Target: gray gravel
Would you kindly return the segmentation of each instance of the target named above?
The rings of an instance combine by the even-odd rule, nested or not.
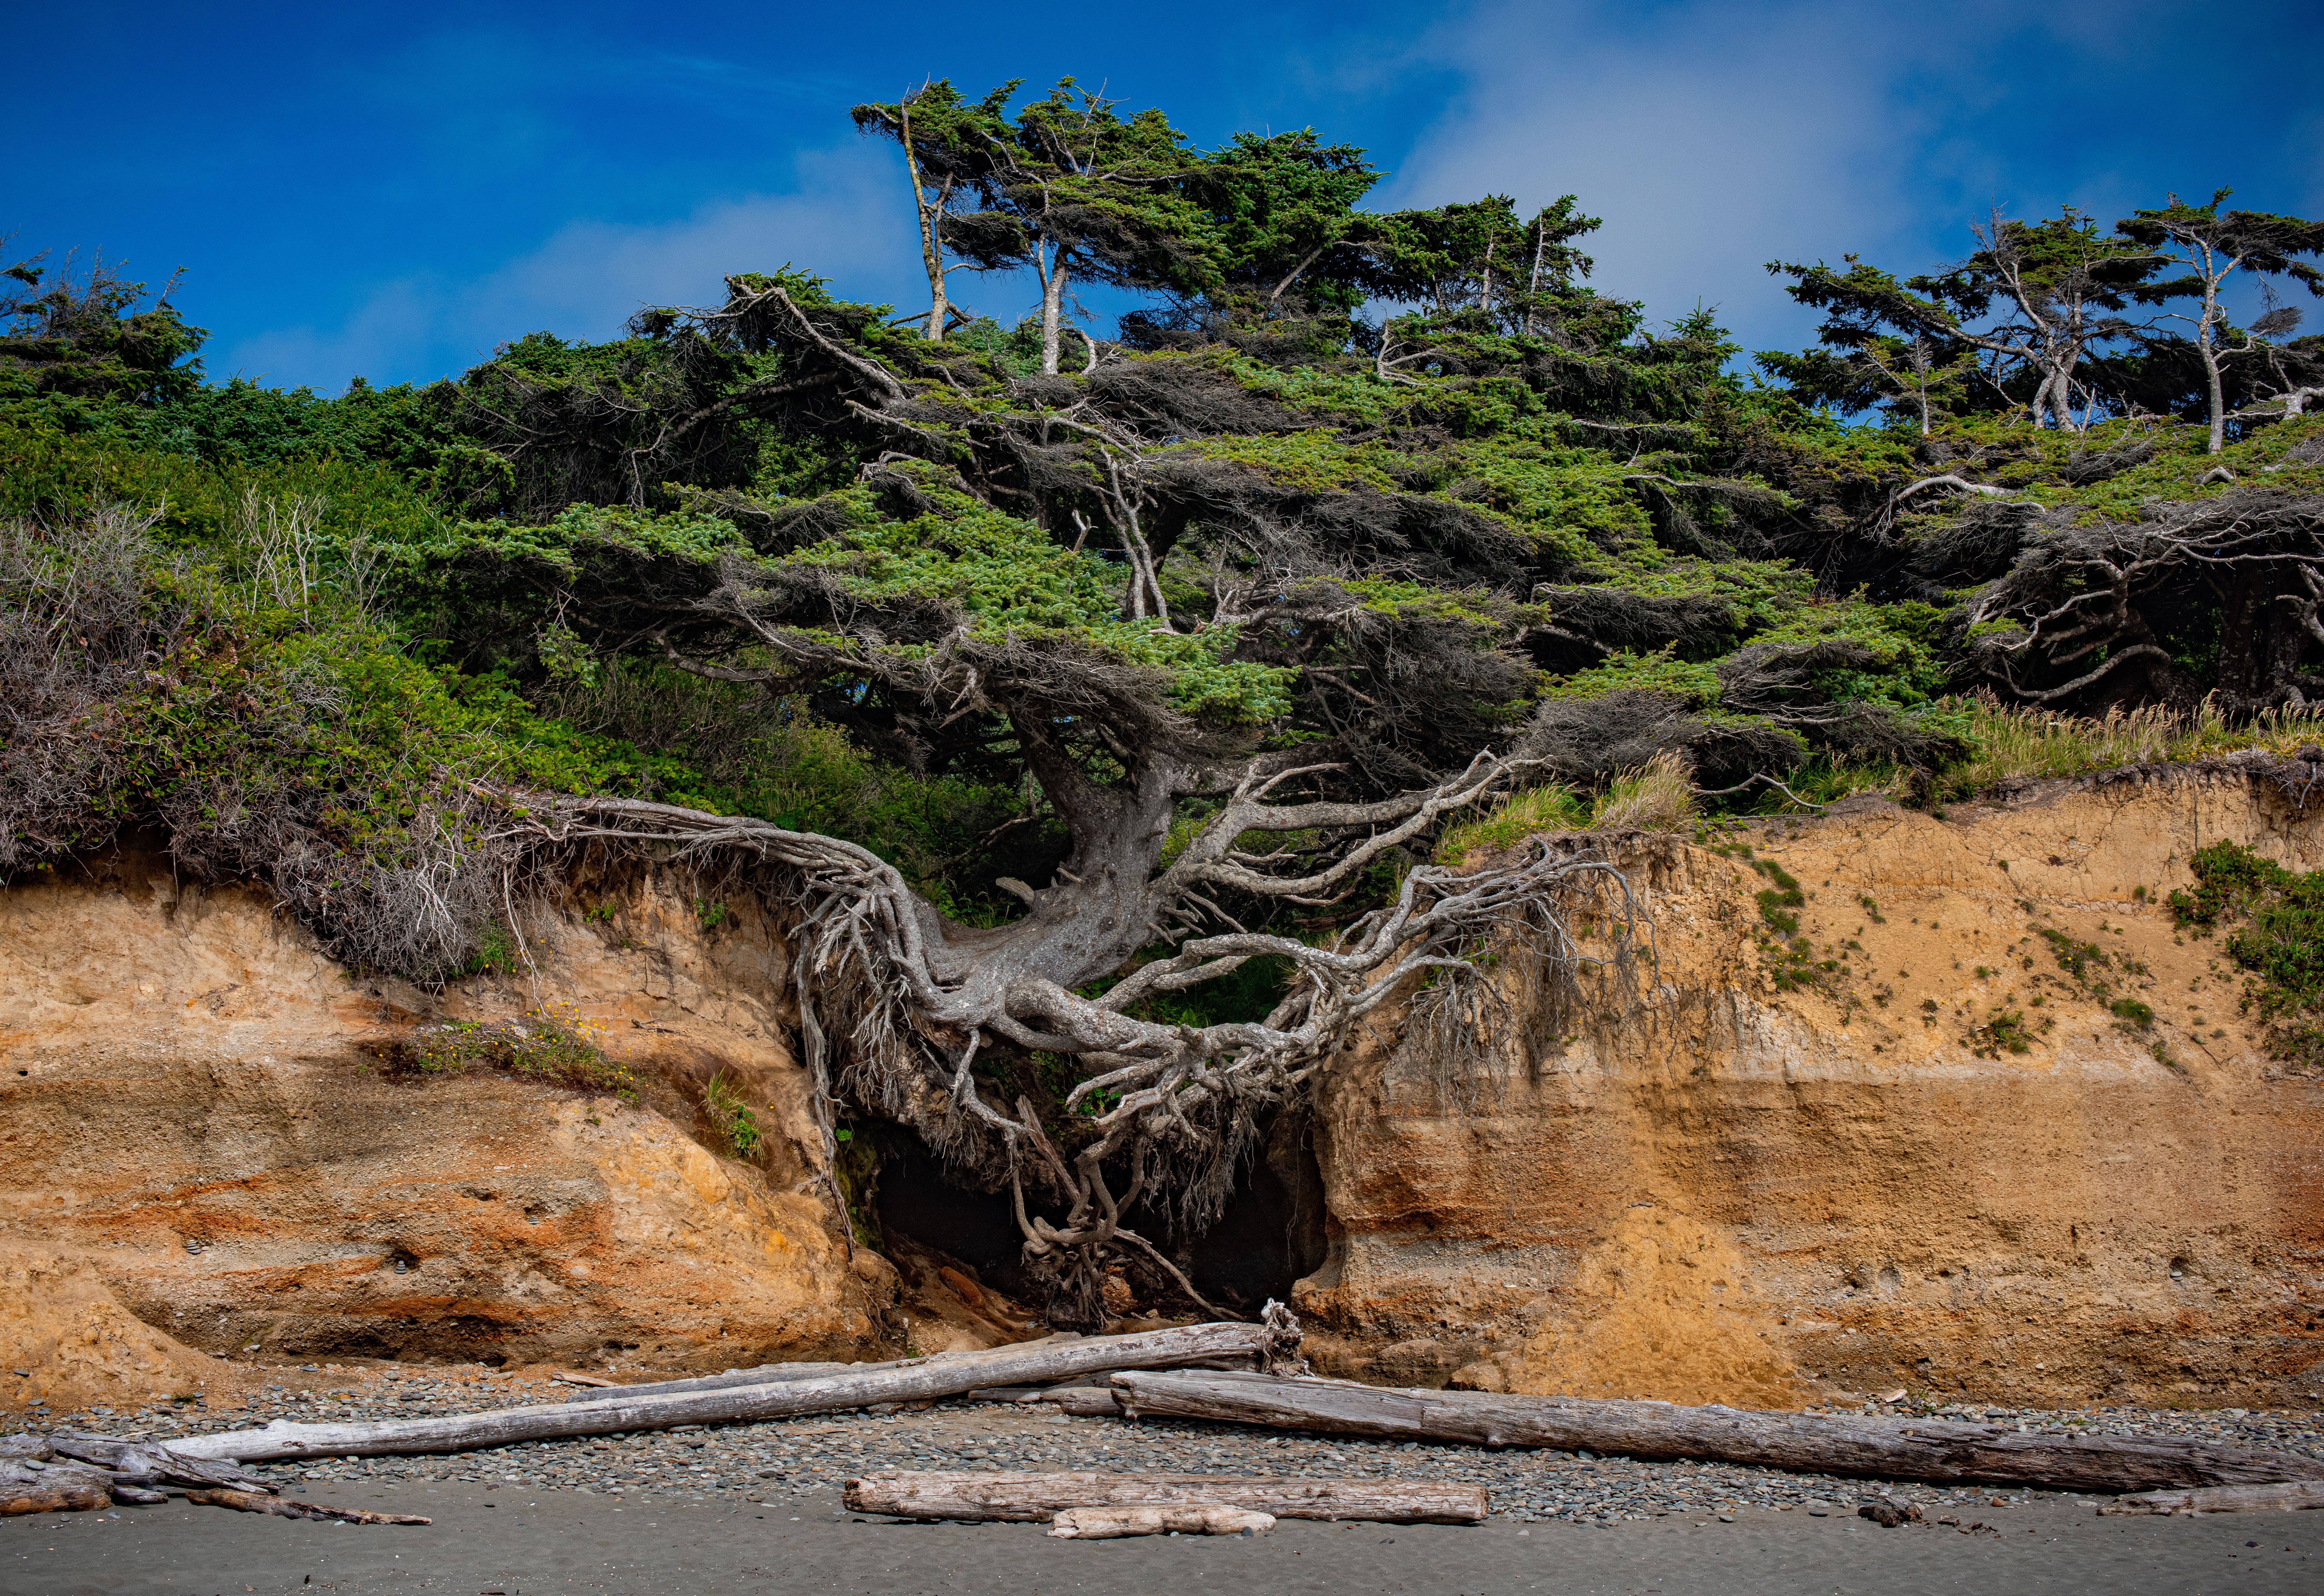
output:
[[[1603,1525],[1661,1518],[1723,1518],[1752,1508],[1841,1517],[1871,1494],[1890,1494],[1971,1533],[1980,1508],[2072,1499],[2045,1493],[1879,1483],[1715,1464],[1650,1463],[1572,1453],[1303,1436],[1200,1423],[1066,1417],[1049,1407],[950,1402],[916,1410],[819,1415],[769,1423],[531,1443],[457,1456],[312,1461],[261,1466],[291,1492],[328,1500],[332,1482],[462,1481],[490,1490],[571,1492],[626,1500],[789,1501],[875,1469],[1102,1470],[1430,1479],[1486,1485],[1496,1518]],[[249,1425],[273,1418],[368,1419],[456,1412],[576,1397],[576,1388],[487,1370],[394,1366],[344,1370],[327,1366],[281,1370],[280,1385],[247,1406],[187,1404],[57,1416],[56,1426],[160,1437]],[[2324,1414],[2310,1411],[2095,1409],[2057,1412],[1957,1405],[1919,1411],[2040,1429],[2180,1435],[2324,1457]]]

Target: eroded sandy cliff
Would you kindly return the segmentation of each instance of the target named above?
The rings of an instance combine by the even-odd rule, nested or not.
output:
[[[882,1345],[893,1272],[868,1251],[852,1263],[814,1154],[805,1077],[782,1044],[783,964],[763,926],[738,904],[707,932],[678,885],[648,879],[606,894],[606,919],[546,923],[517,976],[466,983],[442,998],[347,975],[251,890],[198,890],[173,884],[165,862],[125,857],[92,879],[0,891],[0,1268],[31,1272],[54,1306],[6,1330],[12,1366],[42,1365],[0,1399],[78,1402],[117,1385],[158,1389],[174,1353],[74,1327],[109,1320],[105,1296],[173,1342],[213,1354],[560,1359],[715,1368],[778,1357],[843,1356]],[[638,1105],[483,1069],[431,1076],[383,1069],[378,1050],[443,1019],[516,1019],[544,1001],[594,1032],[606,1055],[632,1066],[643,1086]],[[759,1112],[769,1150],[755,1165],[728,1157],[696,1117],[700,1088],[717,1071]]]
[[[1373,1379],[1762,1403],[1895,1388],[2044,1400],[2253,1404],[2304,1399],[2324,1351],[2324,1084],[2272,1065],[2237,1007],[2241,978],[2158,907],[2200,845],[2233,838],[2302,870],[2324,866],[2324,826],[2236,770],[2175,770],[2045,788],[1935,818],[1873,802],[1695,843],[1636,838],[1626,857],[1654,919],[1654,1001],[1628,1017],[1597,1011],[1534,1055],[1502,1038],[1500,1072],[1456,1102],[1387,1017],[1326,1072],[1308,1134],[1322,1165],[1330,1258],[1295,1294],[1326,1368]],[[527,973],[429,996],[348,977],[252,891],[181,890],[153,863],[126,857],[98,879],[0,891],[0,1292],[10,1406],[44,1396],[59,1407],[183,1386],[217,1355],[599,1360],[648,1367],[720,1367],[771,1357],[880,1355],[907,1325],[924,1346],[1019,1333],[1007,1310],[989,1324],[909,1245],[907,1301],[888,1262],[846,1246],[816,1158],[803,1075],[786,1049],[785,961],[746,904],[708,927],[686,883],[633,879],[541,931]],[[379,1068],[378,1049],[441,1019],[512,1019],[541,1002],[568,1005],[645,1084],[639,1105],[484,1071],[421,1077]],[[719,1071],[761,1114],[768,1152],[735,1160],[697,1113],[702,1086]],[[1785,953],[1754,896],[1771,885],[1738,844],[1799,882],[1808,964]],[[2152,1007],[2151,1026],[2109,1010],[2125,995]]]
[[[2324,863],[2324,826],[2236,770],[2126,775],[1928,816],[1864,800],[1814,820],[1731,833],[1800,882],[1818,986],[1781,992],[1757,894],[1770,882],[1742,859],[1674,842],[1641,844],[1629,859],[1653,915],[1663,991],[1642,1018],[1583,1023],[1529,1070],[1505,1047],[1502,1073],[1465,1112],[1430,1088],[1431,1066],[1383,1026],[1334,1065],[1320,1105],[1317,1139],[1332,1213],[1331,1259],[1296,1294],[1339,1369],[1368,1378],[1472,1383],[1526,1390],[1776,1403],[1830,1388],[2217,1404],[2297,1400],[2319,1387],[2324,1344],[2324,1081],[2289,1075],[2265,1057],[2216,943],[2178,934],[2157,899],[2188,881],[2195,848],[2232,838],[2302,870]],[[2063,964],[2052,932],[2094,978],[2153,1007],[2152,1027],[2115,1015]]]

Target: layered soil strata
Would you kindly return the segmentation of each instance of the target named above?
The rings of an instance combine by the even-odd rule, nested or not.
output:
[[[1382,1381],[1779,1405],[1887,1390],[2019,1405],[2306,1406],[2324,1372],[2324,1084],[2272,1062],[2218,942],[2179,933],[2161,904],[2200,845],[2234,839],[2299,870],[2324,866],[2324,826],[2244,771],[2176,770],[2047,786],[1936,817],[1863,800],[1818,818],[1618,844],[1652,918],[1655,960],[1627,1008],[1606,992],[1556,1027],[1517,1013],[1483,1075],[1460,1079],[1383,1016],[1325,1071],[1305,1140],[1319,1158],[1327,1260],[1294,1295],[1323,1370]],[[981,1343],[1036,1333],[1017,1307],[905,1245],[906,1276],[845,1238],[789,1036],[783,949],[747,903],[708,904],[695,882],[646,874],[594,890],[532,929],[512,968],[436,994],[349,975],[252,890],[181,887],[161,862],[126,855],[88,877],[0,891],[0,1406],[65,1407],[238,1388],[246,1377],[207,1361],[479,1358],[672,1370]],[[634,1073],[639,1102],[475,1066],[449,1075],[395,1069],[392,1056],[447,1020],[528,1025],[546,1007]],[[702,1106],[714,1075],[754,1112],[761,1145],[741,1159]],[[1762,904],[1789,879],[1801,902]]]
[[[324,956],[255,890],[205,890],[173,883],[164,862],[127,856],[91,878],[0,891],[0,1251],[12,1268],[53,1282],[7,1324],[10,1358],[39,1373],[12,1379],[0,1401],[66,1403],[186,1383],[168,1353],[145,1347],[60,1360],[45,1347],[89,1340],[68,1324],[102,1294],[182,1347],[226,1356],[553,1359],[685,1369],[865,1353],[893,1342],[894,1271],[842,1237],[808,1108],[807,1082],[781,1041],[784,960],[746,905],[709,918],[672,881],[631,881],[597,914],[535,926],[512,972],[436,995],[351,974]],[[633,1075],[638,1101],[475,1066],[442,1075],[396,1067],[398,1053],[452,1021],[537,1028],[543,1010]],[[752,1159],[734,1158],[700,1107],[712,1075],[751,1108],[763,1140]]]
[[[1530,1049],[1512,1025],[1485,1077],[1454,1084],[1386,1018],[1329,1070],[1315,1132],[1330,1205],[1330,1259],[1296,1290],[1327,1368],[1370,1379],[1786,1406],[1833,1390],[1907,1390],[2046,1404],[2305,1404],[2324,1381],[2324,1085],[2271,1061],[2218,942],[2180,933],[2161,900],[2189,883],[2195,849],[2232,839],[2301,871],[2324,865],[2324,825],[2240,770],[2127,772],[1929,815],[1860,799],[1815,819],[1629,844],[1624,858],[1652,916],[1655,958],[1627,1015],[1604,1000]],[[1797,908],[1757,900],[1781,875],[1799,883]],[[1769,918],[1796,912],[1803,951]]]

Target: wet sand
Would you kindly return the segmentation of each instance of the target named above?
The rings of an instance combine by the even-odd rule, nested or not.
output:
[[[1035,1525],[911,1525],[842,1514],[835,1490],[792,1497],[781,1503],[616,1501],[576,1491],[519,1491],[445,1481],[387,1486],[352,1481],[291,1492],[344,1506],[429,1515],[430,1527],[335,1527],[171,1503],[161,1507],[0,1520],[0,1591],[10,1596],[235,1596],[246,1592],[428,1592],[456,1596],[866,1592],[899,1596],[1087,1592],[1090,1596],[1404,1592],[1497,1596],[1501,1592],[1647,1593],[1663,1596],[1854,1593],[2301,1592],[2324,1591],[2324,1511],[2173,1519],[2097,1518],[2090,1505],[2047,1501],[1980,1510],[1987,1532],[1915,1525],[1885,1530],[1858,1518],[1745,1508],[1729,1523],[1702,1512],[1601,1527],[1499,1518],[1474,1528],[1285,1522],[1266,1536],[1061,1543]]]

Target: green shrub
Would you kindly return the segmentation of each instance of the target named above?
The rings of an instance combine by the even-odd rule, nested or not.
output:
[[[2236,927],[2225,945],[2230,959],[2249,974],[2241,1006],[2270,1022],[2269,1045],[2273,1056],[2307,1070],[2324,1069],[2324,872],[2294,873],[2238,844],[2227,842],[2200,850],[2190,862],[2198,881],[2194,893],[2173,890],[2167,901],[2179,926],[2207,934],[2229,924]]]

